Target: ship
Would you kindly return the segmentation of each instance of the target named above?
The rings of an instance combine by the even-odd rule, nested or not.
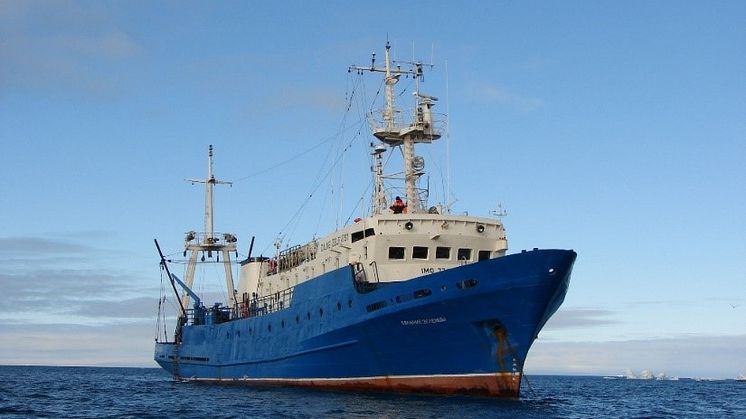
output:
[[[564,249],[532,249],[509,254],[501,213],[484,217],[453,213],[443,205],[429,206],[419,182],[424,173],[424,159],[415,154],[415,148],[427,146],[443,136],[444,119],[434,109],[437,98],[420,92],[426,63],[394,61],[387,42],[383,66],[375,63],[375,53],[369,65],[348,67],[350,73],[382,75],[385,97],[383,110],[368,114],[371,131],[372,189],[369,214],[321,238],[282,248],[278,242],[272,256],[252,256],[253,238],[247,256],[238,261],[236,235],[215,232],[213,226],[213,186],[223,183],[213,175],[213,148],[208,149],[208,178],[189,181],[205,185],[205,231],[185,233],[183,279],[171,272],[172,259],[165,257],[157,240],[162,276],[178,303],[174,334],[167,333],[160,314],[153,359],[177,380],[244,385],[281,385],[343,390],[478,395],[519,398],[527,354],[544,325],[563,303],[577,252]],[[226,299],[207,305],[194,289],[195,268],[199,263],[224,264]],[[397,83],[402,77],[414,79],[413,107],[407,111],[396,108]],[[398,180],[384,174],[384,153],[400,150],[402,166]],[[393,197],[386,182],[398,181],[402,196]],[[234,285],[233,266],[238,270],[238,283]],[[167,306],[163,295],[161,309]]]

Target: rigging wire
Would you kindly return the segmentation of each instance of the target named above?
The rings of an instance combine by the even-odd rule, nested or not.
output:
[[[336,166],[339,159],[339,155],[337,160],[333,161],[327,173],[322,177],[323,170],[326,166],[327,162],[331,157],[333,153],[334,147],[331,146],[322,164],[320,165],[312,184],[318,185],[314,189],[313,193],[306,199],[299,210],[305,209],[303,207],[309,202],[311,197],[319,187],[321,187],[326,179],[331,173]],[[285,227],[278,233],[280,241],[284,241],[286,237],[291,236],[300,223],[300,217],[301,211],[299,211],[293,216]],[[333,181],[332,183],[332,187],[329,194],[333,196]],[[340,153],[340,156],[347,150],[343,149]],[[267,246],[263,251],[263,252],[267,250],[269,246]],[[360,135],[359,129],[356,135]],[[285,230],[285,234],[281,233]],[[293,227],[288,227],[290,225]]]
[[[446,141],[446,187],[444,203],[449,213],[450,211],[450,203],[452,199],[451,194],[451,168],[450,143],[451,139],[450,132],[449,89],[449,83],[448,60],[445,60],[446,90],[446,102],[445,106],[446,118],[445,131]]]
[[[353,209],[352,209],[350,214],[346,220],[344,224],[345,225],[347,225],[350,221],[354,215],[356,210],[362,205],[360,204],[364,202],[365,198],[368,194],[368,192],[371,188],[373,184],[373,183],[372,179],[368,184],[366,188],[360,197],[357,201],[357,203]]]
[[[356,204],[352,209],[349,215],[344,224],[347,225],[350,221],[359,207],[364,202],[365,198],[368,194],[368,192],[372,186],[373,181],[372,178],[361,195]],[[366,106],[366,115],[372,115],[372,110],[379,96],[384,85],[384,80],[382,80],[379,85],[375,95],[369,106]],[[363,86],[365,78],[361,76],[358,78]],[[361,102],[358,109],[364,109],[363,107]],[[362,89],[364,93],[367,90]],[[340,206],[340,212],[341,210],[341,204]]]
[[[345,122],[348,114],[356,97],[355,93],[357,90],[355,84],[353,84],[353,88],[349,95],[346,93],[347,108],[340,123],[340,126],[335,134],[326,138],[306,149],[292,156],[273,165],[232,181],[235,183],[240,182],[248,179],[271,171],[277,168],[285,165],[300,158],[314,150],[340,137],[344,133],[354,128],[353,126],[345,127]],[[348,90],[350,77],[348,77]]]
[[[344,146],[332,162],[330,167],[324,172],[325,167],[334,147],[330,147],[328,152],[315,177],[311,191],[288,221],[278,233],[278,240],[283,243],[295,230],[300,223],[300,216],[323,183],[327,179],[342,160],[345,154],[362,134],[361,129],[372,113],[372,109],[384,86],[385,81],[381,80],[375,95],[368,106],[366,95],[365,78],[360,75],[355,79],[348,75],[348,88],[352,87],[351,93],[346,94],[348,105],[340,122],[340,126],[335,135],[310,149],[302,151],[299,155],[277,164],[273,168],[289,162],[302,155],[335,138],[343,138],[343,134],[353,129],[357,130],[355,134]],[[346,125],[353,103],[359,103],[355,108],[359,111],[357,123]],[[321,212],[316,226],[315,237],[321,222],[323,212]],[[267,251],[272,244],[270,243],[262,250],[261,254]],[[328,192],[333,195],[334,187]],[[272,170],[267,168],[261,172]],[[364,109],[368,109],[367,113]]]
[[[237,179],[232,182],[234,183],[241,182],[251,178],[271,171],[292,162],[309,153],[329,142],[337,138],[338,133],[337,135],[331,136],[296,154],[271,166],[252,173],[243,177]]]
[[[352,86],[352,90],[348,96],[348,105],[346,109],[346,114],[349,114],[353,104],[358,103],[355,108],[358,112],[358,122],[367,120],[367,113],[360,113],[360,110],[366,108],[363,104],[367,102],[365,95],[367,90],[364,83],[365,79],[364,77],[353,78],[351,74],[348,74],[347,81],[347,90]],[[327,195],[327,199],[322,199],[322,206],[319,211],[319,215],[314,229],[313,238],[317,237],[325,211],[328,202],[332,202],[332,198],[334,195],[334,183],[332,180]],[[341,205],[341,198],[339,212],[342,210]],[[337,225],[340,224],[338,223],[339,215],[337,217]],[[353,128],[352,124],[349,128]],[[343,174],[340,171],[340,176]]]
[[[349,149],[354,142],[360,135],[362,131],[358,131],[356,135],[352,139],[344,148],[334,161],[329,169],[323,176],[322,178],[311,191],[308,196],[293,215],[290,220],[280,231],[279,235],[282,241],[287,235],[287,229],[293,221],[297,218],[321,185],[321,184],[332,172],[340,161],[345,152]]]
[[[364,82],[365,78],[361,76],[357,78],[357,83],[352,84],[352,91],[349,96],[347,110],[340,123],[340,128],[336,134],[337,138],[341,137],[342,133],[346,132],[353,128],[356,128],[356,134],[347,142],[333,161],[327,171],[324,174],[323,170],[326,163],[322,164],[314,182],[314,186],[311,191],[285,225],[278,233],[278,238],[282,243],[293,232],[299,223],[300,217],[303,211],[326,179],[331,175],[343,158],[345,154],[362,134],[362,128],[367,119],[366,115],[360,115],[357,124],[345,125],[354,100],[367,102],[364,92],[366,91]],[[383,80],[378,88],[375,96],[368,107],[361,103],[355,108],[360,109],[372,109],[375,102],[379,96],[383,86]],[[262,252],[263,254],[272,244],[268,244]],[[358,92],[357,96],[354,92]]]
[[[364,201],[366,197],[370,197],[373,198],[369,195],[369,191],[373,184],[373,179],[371,179],[366,188],[363,192],[358,202],[351,212],[345,223],[345,226],[352,218],[355,212],[360,205],[360,203]],[[382,167],[386,168],[392,156],[392,153],[387,154],[386,159],[383,163]],[[384,187],[385,190],[385,184]],[[372,201],[371,204],[372,206]]]

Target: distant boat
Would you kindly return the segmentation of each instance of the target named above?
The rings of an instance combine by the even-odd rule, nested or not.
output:
[[[744,374],[739,374],[738,377],[736,377],[735,381],[742,382],[746,382],[746,375]]]
[[[651,370],[645,369],[647,370],[643,370],[638,378],[644,380],[650,380],[655,379],[655,375],[653,374]]]
[[[672,381],[676,381],[680,378],[668,376],[665,372],[661,372],[657,374],[648,369],[642,371],[638,376],[630,369],[628,367],[622,375],[616,377],[628,379],[649,380]]]
[[[665,372],[661,372],[657,374],[656,373],[655,380],[672,381],[678,381],[679,378],[675,376],[668,376]]]

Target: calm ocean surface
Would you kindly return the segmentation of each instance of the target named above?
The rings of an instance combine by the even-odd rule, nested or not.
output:
[[[524,384],[522,400],[501,400],[473,397],[393,395],[385,394],[361,394],[286,388],[253,388],[173,382],[167,374],[158,369],[61,367],[28,367],[0,366],[0,417],[178,417],[209,418],[235,417],[310,418],[497,418],[656,417],[679,417],[746,418],[746,384],[733,381],[661,381],[611,380],[598,377],[556,376],[529,376],[531,390]]]

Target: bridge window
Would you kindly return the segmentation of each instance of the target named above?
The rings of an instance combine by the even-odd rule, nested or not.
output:
[[[428,247],[416,246],[414,246],[413,249],[412,254],[412,258],[417,259],[427,259],[428,257]]]
[[[458,260],[471,260],[471,255],[472,249],[464,248],[459,248],[458,250],[457,257],[458,255]]]
[[[351,234],[351,242],[355,242],[363,239],[363,238],[375,235],[375,232],[373,228],[369,228],[362,231],[355,232]]]
[[[436,247],[436,259],[450,259],[450,254],[451,248],[449,247]]]
[[[405,248],[403,247],[397,247],[391,246],[393,247],[389,247],[389,259],[404,259],[405,253]]]

